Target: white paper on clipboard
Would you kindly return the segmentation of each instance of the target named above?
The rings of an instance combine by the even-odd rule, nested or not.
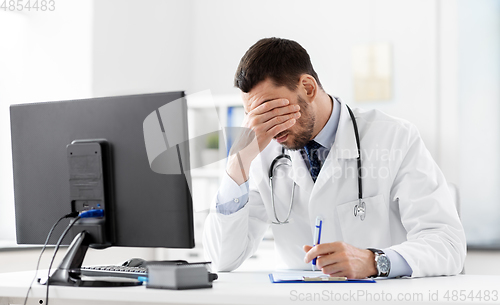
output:
[[[323,277],[327,278],[330,276],[319,271],[297,271],[295,272],[273,272],[272,274],[275,281],[301,281],[306,277]]]

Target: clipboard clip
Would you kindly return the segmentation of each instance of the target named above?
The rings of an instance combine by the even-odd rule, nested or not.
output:
[[[340,281],[347,281],[347,277],[308,277],[304,276],[303,279],[305,281],[309,281],[318,282],[323,281],[327,282]]]

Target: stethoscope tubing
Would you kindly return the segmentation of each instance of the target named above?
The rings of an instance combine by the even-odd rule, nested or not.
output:
[[[362,200],[363,196],[362,181],[362,165],[359,134],[356,120],[352,111],[348,105],[346,105],[348,111],[351,118],[355,134],[357,149],[358,153],[357,162],[358,198],[358,205],[355,206],[354,211],[354,216],[357,217],[359,213],[361,220],[364,220],[366,211],[366,205]],[[283,224],[288,223],[292,208],[293,205],[294,191],[296,184],[297,183],[293,182],[291,198],[288,213],[286,218],[284,221],[280,221],[277,215],[276,208],[274,200],[274,188],[273,184],[274,172],[277,168],[284,164],[280,164],[276,165],[279,160],[285,158],[292,162],[291,157],[285,153],[285,149],[286,148],[282,147],[282,152],[271,163],[268,174],[270,183],[271,193],[271,201],[275,218],[276,221],[271,222],[274,224]]]
[[[356,141],[358,154],[357,160],[358,174],[358,199],[361,201],[363,197],[362,186],[362,167],[361,154],[360,145],[359,134],[357,124],[353,113],[349,106],[346,105],[350,115],[352,122],[355,134]]]

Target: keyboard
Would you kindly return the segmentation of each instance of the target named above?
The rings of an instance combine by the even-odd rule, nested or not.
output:
[[[136,279],[139,277],[147,277],[147,267],[136,267],[114,266],[92,266],[90,267],[81,267],[80,270],[81,275],[91,277],[119,277],[132,278]]]
[[[133,267],[114,265],[110,265],[106,266],[98,266],[80,267],[80,273],[82,276],[93,277],[118,277],[136,279],[139,277],[146,277],[148,276],[146,267]],[[184,261],[171,261],[172,264],[181,265],[181,264],[196,265],[202,264],[203,265],[209,264],[208,262],[188,263]],[[209,277],[210,281],[216,280],[218,277],[216,273],[209,273]]]

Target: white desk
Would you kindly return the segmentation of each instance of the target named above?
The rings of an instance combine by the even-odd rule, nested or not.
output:
[[[233,273],[219,273],[219,279],[213,283],[213,288],[180,291],[149,289],[142,287],[110,288],[96,288],[50,287],[49,305],[66,304],[111,304],[115,305],[138,304],[269,304],[273,305],[305,303],[312,304],[345,303],[352,304],[369,300],[381,302],[390,298],[396,304],[438,304],[447,302],[465,304],[475,303],[488,304],[500,304],[500,276],[485,276],[463,275],[451,277],[437,277],[431,278],[379,280],[376,284],[362,283],[278,284],[272,284],[269,280],[267,272],[235,272]],[[0,273],[0,305],[22,304],[28,286],[33,276],[33,272]],[[39,304],[39,300],[44,299],[45,287],[36,283],[33,287],[28,304]],[[472,290],[474,298],[466,298],[464,302],[459,302],[461,290],[468,296]],[[483,299],[477,298],[480,292]],[[487,293],[489,301],[485,301]],[[398,298],[404,299],[398,302]]]

